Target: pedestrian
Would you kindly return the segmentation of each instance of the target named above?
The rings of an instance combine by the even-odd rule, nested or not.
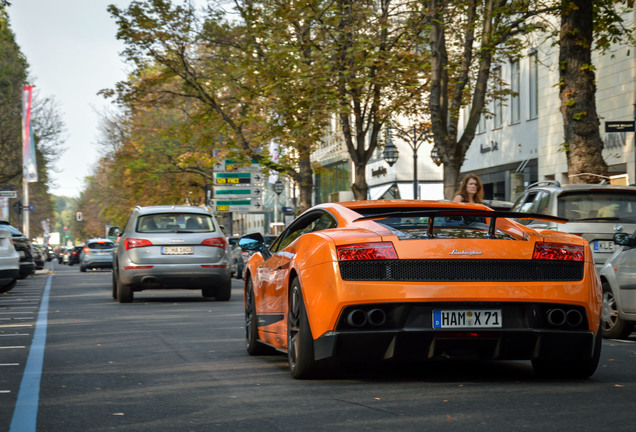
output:
[[[484,194],[483,185],[480,179],[477,175],[471,173],[466,175],[461,182],[460,189],[453,199],[453,202],[480,203],[482,202]]]

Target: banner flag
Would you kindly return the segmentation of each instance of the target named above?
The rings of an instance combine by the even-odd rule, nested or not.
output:
[[[29,85],[23,87],[23,116],[22,120],[23,150],[23,176],[25,182],[37,182],[38,180],[35,149],[32,130],[31,120],[32,94],[33,86]]]

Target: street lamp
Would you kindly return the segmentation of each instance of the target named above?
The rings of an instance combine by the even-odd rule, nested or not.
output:
[[[411,130],[403,130],[396,126],[392,126],[396,131],[398,136],[410,146],[413,151],[413,168],[414,172],[413,189],[413,199],[419,199],[419,191],[417,167],[418,151],[421,145],[426,141],[428,141],[430,128],[422,128],[418,129],[417,125],[412,125],[412,136],[411,134]],[[392,163],[396,162],[398,153],[396,148],[395,150],[395,159]],[[385,159],[391,166],[392,164],[387,160],[386,151],[386,147],[385,150]],[[391,140],[389,144],[393,145]]]
[[[395,145],[394,145],[392,140],[391,125],[388,125],[387,130],[387,141],[384,148],[383,152],[383,156],[384,160],[388,163],[390,167],[394,165],[398,159],[399,155],[399,151]]]

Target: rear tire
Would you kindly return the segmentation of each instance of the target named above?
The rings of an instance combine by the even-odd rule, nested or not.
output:
[[[115,270],[115,267],[113,267],[111,279],[112,291],[112,298],[115,300],[117,300],[117,284],[116,277],[117,274]]]
[[[80,265],[80,269],[79,267],[80,272],[86,272],[86,267],[81,264]]]
[[[215,297],[216,301],[229,301],[231,297],[231,278],[230,278],[221,285],[216,288],[216,293]]]
[[[628,337],[633,330],[633,324],[620,318],[616,298],[609,285],[607,282],[603,282],[603,302],[602,325],[602,331],[603,337],[613,339],[623,339]]]
[[[214,287],[204,287],[206,288],[202,288],[202,296],[206,298],[210,298],[215,297],[215,295],[216,291]]]
[[[598,331],[594,339],[594,344],[592,356],[588,358],[583,359],[563,361],[541,360],[537,359],[532,361],[532,365],[536,374],[542,376],[556,378],[567,378],[582,379],[589,378],[597,369],[600,359],[603,336],[600,325]]]
[[[266,346],[259,341],[258,336],[258,319],[255,306],[255,301],[252,282],[251,279],[248,279],[245,294],[245,319],[246,341],[246,349],[249,355],[260,355],[265,353],[268,351]]]
[[[4,286],[0,287],[0,293],[8,292],[9,291],[15,287],[17,280],[18,279],[13,279],[11,282]]]
[[[128,303],[132,302],[133,298],[133,291],[131,285],[126,285],[121,282],[117,276],[116,282],[117,288],[117,299],[119,303]]]
[[[293,378],[298,379],[314,378],[320,371],[319,363],[314,359],[314,343],[310,327],[298,278],[295,278],[292,282],[288,304],[288,324],[287,335],[288,341],[287,345],[288,353],[289,370]]]

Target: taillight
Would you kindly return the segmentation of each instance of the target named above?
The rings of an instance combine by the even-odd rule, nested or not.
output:
[[[151,246],[153,245],[151,241],[146,239],[127,238],[126,240],[125,238],[124,244],[125,250],[128,250],[134,248]]]
[[[83,248],[83,250],[85,253],[89,253],[90,251],[91,250],[87,247]]]
[[[336,248],[339,261],[372,260],[389,259],[398,259],[397,254],[391,242],[380,242],[376,243],[367,243],[339,246]]]
[[[533,254],[533,259],[552,260],[575,261],[584,261],[584,250],[583,246],[563,244],[537,242],[535,246]]]
[[[218,247],[224,249],[227,247],[227,242],[225,238],[221,237],[217,238],[209,238],[204,240],[201,244],[201,245],[205,246]]]

